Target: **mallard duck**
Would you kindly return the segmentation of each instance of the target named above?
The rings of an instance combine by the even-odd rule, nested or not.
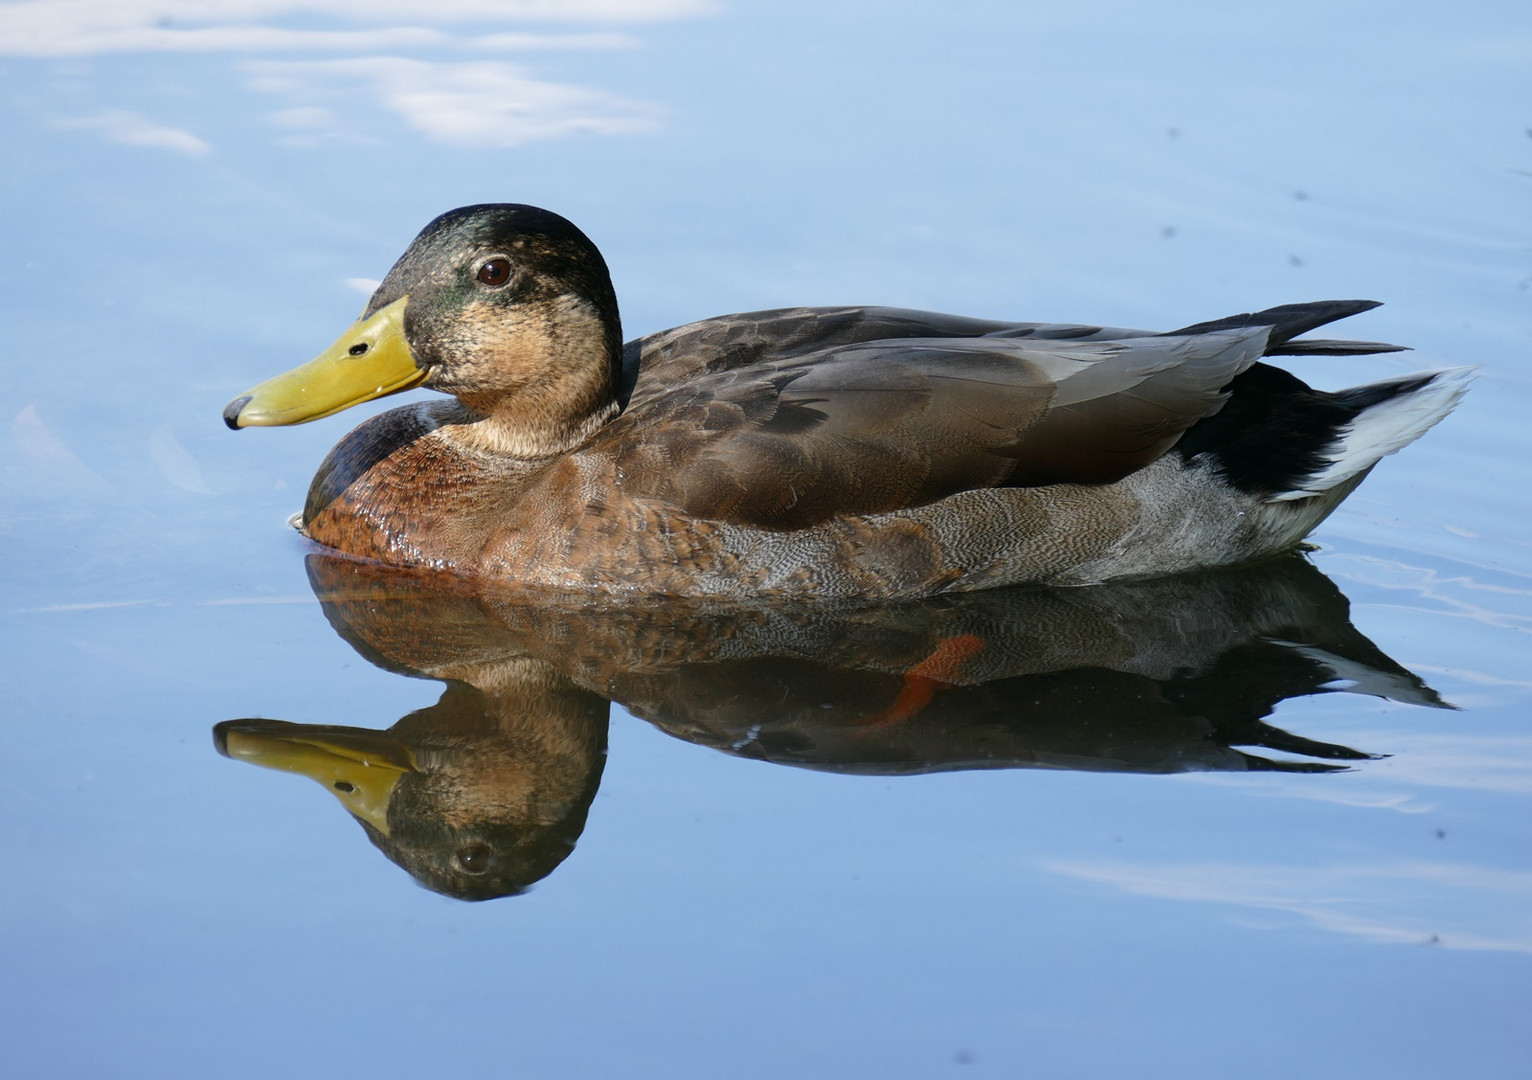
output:
[[[254,388],[225,407],[230,428],[309,422],[370,399],[424,385],[452,396],[386,412],[359,425],[324,460],[308,494],[300,529],[316,543],[369,559],[560,589],[679,595],[894,598],[1021,583],[1084,584],[1262,559],[1295,546],[1386,456],[1417,438],[1453,408],[1467,384],[1468,369],[1420,373],[1327,394],[1260,360],[1267,355],[1352,355],[1396,350],[1382,343],[1299,339],[1302,333],[1377,305],[1363,300],[1294,304],[1197,324],[1167,333],[1076,325],[1003,322],[881,307],[795,308],[712,318],[622,344],[617,302],[602,254],[569,220],[530,205],[492,204],[455,209],[429,223],[386,276],[357,323],[316,360]]]

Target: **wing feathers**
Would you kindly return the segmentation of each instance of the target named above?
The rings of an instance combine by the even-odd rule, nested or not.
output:
[[[1143,336],[1130,341],[1083,341],[1096,327],[1077,335],[1038,336],[910,337],[848,343],[786,356],[797,345],[896,325],[904,329],[971,328],[976,321],[884,311],[874,315],[785,313],[789,342],[772,357],[750,337],[761,325],[745,316],[671,332],[670,339],[713,335],[716,351],[688,359],[695,372],[678,387],[635,393],[628,411],[597,437],[629,492],[673,503],[690,515],[774,529],[803,528],[842,514],[867,514],[922,504],[979,487],[1111,482],[1165,454],[1189,425],[1219,409],[1227,382],[1256,361],[1266,345],[1266,327],[1236,328],[1191,337]],[[624,466],[658,457],[669,463],[664,470]],[[662,360],[646,379],[671,368]],[[753,362],[735,362],[753,349]]]

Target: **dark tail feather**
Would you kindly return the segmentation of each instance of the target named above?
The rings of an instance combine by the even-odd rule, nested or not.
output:
[[[1295,337],[1324,325],[1380,306],[1380,302],[1364,300],[1312,302],[1277,306],[1257,312],[1241,314],[1201,323],[1170,332],[1176,336],[1261,326],[1271,327],[1266,355],[1355,355],[1394,351],[1401,351],[1402,347],[1382,343],[1323,340],[1293,342]]]
[[[1437,379],[1439,372],[1423,372],[1414,375],[1402,376],[1365,385],[1348,388],[1334,393],[1334,398],[1358,414],[1364,410],[1401,395],[1410,394],[1425,388]]]
[[[1333,339],[1301,339],[1267,350],[1266,355],[1293,356],[1350,356],[1405,351],[1410,351],[1410,347],[1378,342],[1337,340]]]

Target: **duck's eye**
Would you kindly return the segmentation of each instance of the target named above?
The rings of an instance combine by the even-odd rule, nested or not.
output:
[[[479,269],[476,276],[479,282],[492,287],[503,285],[511,278],[511,266],[508,258],[498,257],[485,262]]]
[[[492,856],[492,850],[488,845],[480,844],[473,844],[458,850],[455,854],[455,860],[463,871],[472,874],[481,874],[487,872],[490,868]]]

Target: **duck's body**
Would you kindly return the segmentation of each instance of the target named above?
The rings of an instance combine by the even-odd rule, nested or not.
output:
[[[1465,384],[1464,372],[1429,373],[1326,395],[1257,360],[1270,353],[1350,354],[1393,349],[1372,343],[1291,340],[1299,334],[1374,305],[1363,301],[1294,305],[1163,334],[1095,327],[1005,323],[882,308],[795,309],[710,319],[619,347],[616,305],[600,254],[571,224],[535,207],[495,206],[456,210],[429,225],[380,287],[365,318],[331,350],[338,357],[396,352],[395,369],[362,376],[346,400],[266,404],[267,384],[229,406],[230,426],[311,419],[371,396],[423,382],[458,398],[397,409],[364,423],[337,446],[316,475],[303,515],[303,532],[319,543],[368,558],[561,588],[719,596],[902,597],[1031,581],[1072,584],[1169,573],[1266,557],[1293,546],[1335,507],[1380,457],[1415,439],[1453,407]]]

